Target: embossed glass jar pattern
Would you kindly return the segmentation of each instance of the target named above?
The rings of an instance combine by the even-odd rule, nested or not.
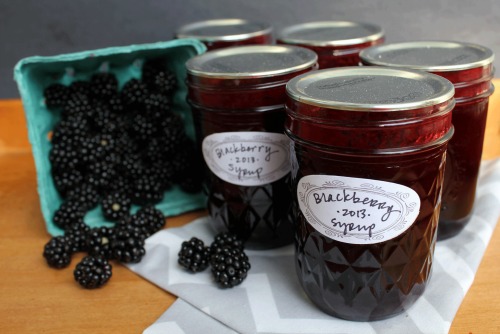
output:
[[[289,26],[282,30],[277,38],[278,44],[286,44],[300,46],[308,48],[312,50],[318,54],[319,69],[348,66],[355,66],[359,64],[359,52],[365,48],[383,43],[384,39],[384,33],[382,28],[373,24],[343,21],[317,21]]]
[[[216,19],[191,23],[180,27],[176,33],[176,38],[192,38],[197,39],[204,43],[208,50],[212,50],[234,46],[262,44],[273,44],[273,38],[272,33],[273,29],[271,25],[266,23],[249,21],[242,19]]]
[[[192,109],[197,137],[207,166],[206,189],[208,196],[208,209],[213,226],[217,232],[231,231],[243,238],[248,248],[261,249],[276,247],[293,242],[293,231],[290,221],[291,194],[288,185],[290,167],[289,162],[289,140],[284,134],[284,104],[286,96],[286,82],[297,75],[316,69],[318,57],[310,50],[292,46],[242,46],[211,51],[187,61],[189,95],[188,99]]]
[[[494,56],[491,50],[483,46],[467,43],[440,41],[419,41],[417,42],[394,43],[373,47],[365,50],[360,54],[363,64],[370,65],[388,66],[422,70],[439,75],[449,80],[454,84],[456,105],[453,111],[452,122],[455,129],[455,133],[448,146],[443,194],[438,232],[438,240],[450,238],[459,233],[469,221],[472,214],[476,195],[476,187],[481,159],[488,108],[489,97],[494,89],[491,81],[494,71],[492,63]]]
[[[422,72],[373,67],[347,67],[337,69],[321,70],[296,77],[288,83],[286,134],[291,138],[292,190],[295,194],[294,201],[295,247],[296,270],[301,286],[312,301],[324,312],[345,319],[363,321],[383,319],[398,314],[412,305],[423,292],[431,273],[436,236],[442,187],[446,146],[452,136],[451,113],[454,104],[452,83],[442,78]]]

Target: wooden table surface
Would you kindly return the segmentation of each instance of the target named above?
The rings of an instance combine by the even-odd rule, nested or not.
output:
[[[102,289],[86,290],[79,287],[73,279],[72,270],[82,255],[77,255],[68,268],[60,270],[50,269],[42,256],[43,246],[49,239],[41,213],[36,188],[35,169],[27,137],[21,102],[17,100],[1,100],[0,105],[0,333],[107,333],[140,333],[151,324],[175,301],[175,297],[135,274],[120,264],[113,263],[113,278]],[[500,333],[500,223],[496,228],[473,283],[460,308],[452,325],[450,333]],[[500,91],[490,99],[490,106],[483,158],[488,159],[500,157]],[[179,226],[205,214],[204,210],[167,218],[167,228]],[[497,87],[500,87],[500,80],[496,80]]]

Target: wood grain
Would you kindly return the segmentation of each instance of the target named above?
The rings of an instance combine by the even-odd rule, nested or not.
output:
[[[140,333],[152,323],[175,301],[175,297],[135,274],[119,264],[113,262],[113,277],[105,288],[90,291],[80,288],[73,280],[72,269],[82,255],[75,257],[70,268],[59,270],[49,269],[42,256],[43,246],[49,239],[40,210],[36,186],[35,168],[31,154],[20,100],[2,100],[0,106],[0,333]],[[500,255],[500,228],[498,223],[473,284],[464,300],[452,325],[450,333],[500,333],[500,266],[498,262]],[[491,159],[500,156],[500,93],[494,95],[491,100],[483,155],[483,159]],[[180,226],[207,213],[202,210],[167,219],[167,227]]]

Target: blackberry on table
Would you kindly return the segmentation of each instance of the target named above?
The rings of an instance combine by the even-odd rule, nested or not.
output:
[[[210,247],[215,252],[216,249],[231,248],[242,250],[244,249],[244,244],[242,240],[238,238],[236,234],[229,232],[221,232],[216,235]]]
[[[82,221],[74,223],[69,226],[65,229],[65,236],[70,240],[71,244],[71,249],[72,253],[82,252],[87,250],[87,246],[86,242],[88,233],[90,232],[90,228]]]
[[[69,91],[67,87],[59,83],[55,83],[50,85],[45,89],[43,93],[45,100],[45,104],[48,109],[52,109],[59,108],[63,107],[66,101],[69,94]]]
[[[115,222],[130,214],[131,202],[130,198],[123,193],[119,192],[114,192],[109,194],[104,197],[101,203],[102,212],[104,217],[105,218],[110,221]]]
[[[82,259],[81,263],[78,263],[73,273],[76,281],[83,287],[87,289],[91,289],[98,288],[102,286],[108,282],[112,275],[112,267],[108,260],[102,257],[87,256]]]
[[[129,226],[122,226],[116,229],[111,245],[114,259],[124,263],[137,263],[141,261],[146,252],[144,247],[145,241],[145,236],[140,228]]]
[[[140,228],[146,237],[146,238],[150,236],[160,230],[165,226],[166,222],[165,217],[161,211],[157,209],[153,206],[145,206],[140,209],[133,215],[129,219],[122,221],[121,225],[122,224],[129,225],[135,227]]]
[[[221,249],[216,253],[212,253],[210,261],[212,273],[216,284],[221,288],[231,288],[242,283],[251,267],[247,256],[241,249],[225,247]]]
[[[205,270],[209,266],[210,248],[204,245],[203,241],[193,236],[189,241],[184,241],[178,254],[178,263],[184,268],[194,273],[199,272]]]
[[[113,96],[117,93],[118,89],[118,82],[114,74],[110,73],[95,73],[91,78],[90,82],[91,84],[90,90],[93,96],[101,99],[105,99],[109,98]]]
[[[58,269],[67,267],[70,263],[72,254],[73,254],[71,240],[64,236],[59,236],[51,238],[44,247],[43,255],[47,262],[49,266],[53,267]]]
[[[106,227],[92,228],[87,234],[86,244],[87,250],[90,255],[101,256],[107,259],[112,259],[112,253],[111,242],[114,236],[114,229]]]
[[[55,212],[53,218],[53,223],[60,228],[65,229],[71,225],[83,221],[83,216],[84,218],[85,212],[81,206],[78,202],[70,200],[62,203],[59,208]]]

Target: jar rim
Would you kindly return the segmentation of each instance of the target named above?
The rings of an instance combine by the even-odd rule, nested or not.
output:
[[[416,109],[436,105],[453,99],[455,90],[453,84],[448,80],[437,75],[421,71],[389,67],[369,66],[364,67],[355,66],[351,67],[344,67],[307,72],[290,80],[286,86],[288,96],[292,99],[305,104],[331,109],[376,112],[385,112]],[[389,99],[369,102],[370,95],[367,87],[361,87],[357,90],[353,89],[357,85],[361,86],[366,82],[380,77],[384,83],[384,77],[389,78],[393,81],[398,80],[413,82],[416,86],[420,85],[427,90],[426,95],[421,98],[422,92],[409,92],[414,95]],[[343,89],[347,91],[344,87],[349,87],[349,93],[353,100],[348,102],[348,96],[342,96],[342,99],[330,96],[335,89]],[[327,82],[322,86],[313,87],[312,83]],[[367,101],[360,100],[363,94],[367,95]]]
[[[221,79],[246,79],[278,76],[296,72],[314,67],[318,59],[317,53],[302,47],[287,45],[247,45],[245,46],[237,46],[214,50],[191,58],[186,63],[187,73],[194,76],[201,77]],[[242,60],[242,55],[248,56],[252,54],[262,57],[269,57],[274,60],[282,61],[282,63],[278,64],[270,62],[268,64],[260,63],[262,69],[256,69],[255,64],[250,63]],[[227,66],[227,60],[232,58],[238,62],[233,67]],[[226,60],[223,64],[216,64],[215,61]],[[223,65],[220,69],[213,65]],[[253,57],[255,61],[263,60]]]
[[[176,38],[195,38],[206,42],[225,41],[236,41],[272,33],[273,28],[270,24],[245,20],[236,18],[230,18],[226,19],[218,19],[195,22],[185,25],[179,28],[176,34]],[[217,27],[246,27],[250,28],[254,26],[258,29],[252,31],[241,33],[233,33],[228,31],[228,34],[212,35],[205,35],[198,32],[203,29]]]
[[[416,41],[384,44],[370,47],[361,51],[359,56],[363,63],[372,65],[398,67],[401,67],[432,72],[444,72],[457,71],[471,69],[490,65],[494,60],[494,54],[492,50],[481,45],[463,42],[431,40],[432,41]],[[429,51],[433,51],[436,57],[436,61],[429,61]],[[397,57],[400,61],[395,60]]]
[[[279,34],[278,39],[280,42],[288,44],[299,44],[313,46],[331,46],[329,47],[355,45],[378,40],[384,37],[384,31],[380,26],[369,23],[349,21],[316,21],[293,25],[285,28]],[[321,36],[314,35],[314,30],[319,31],[319,29],[330,29],[332,38],[324,39],[317,39]],[[308,33],[309,38],[303,37],[294,37],[299,32]],[[342,30],[346,31],[348,34],[343,37],[337,34]]]

